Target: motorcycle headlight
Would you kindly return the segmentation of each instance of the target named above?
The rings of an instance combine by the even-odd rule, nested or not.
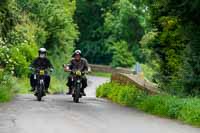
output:
[[[76,74],[77,76],[81,76],[81,72],[79,71],[77,71]]]

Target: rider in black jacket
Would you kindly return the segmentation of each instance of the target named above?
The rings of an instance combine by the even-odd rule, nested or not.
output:
[[[53,70],[53,66],[50,61],[46,56],[47,52],[45,48],[40,48],[38,52],[39,53],[39,57],[36,58],[31,65],[31,68],[38,69],[49,69],[49,67],[52,72]],[[34,79],[34,74],[31,74],[30,79],[30,83],[32,88],[31,91],[34,91],[37,83],[36,79]],[[47,73],[45,76],[45,87],[47,94],[48,92],[48,90],[50,82],[50,77]]]

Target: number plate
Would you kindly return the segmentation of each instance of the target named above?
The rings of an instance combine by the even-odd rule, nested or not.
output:
[[[45,71],[44,70],[40,70],[40,75],[44,75],[45,73]]]

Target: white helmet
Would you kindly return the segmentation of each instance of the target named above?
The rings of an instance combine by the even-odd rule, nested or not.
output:
[[[82,54],[81,55],[81,50],[75,50],[74,55],[73,53],[73,57],[78,54],[79,55],[81,56]]]
[[[40,48],[38,52],[41,53],[46,53],[47,52],[46,48]]]

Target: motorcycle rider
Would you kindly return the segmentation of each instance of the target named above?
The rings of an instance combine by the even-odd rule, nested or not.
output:
[[[84,58],[82,58],[81,52],[80,50],[76,50],[73,55],[72,57],[73,57],[70,62],[69,66],[64,68],[65,71],[68,72],[66,71],[80,70],[82,72],[87,72],[88,70],[88,63],[86,59]],[[72,76],[73,76],[71,72],[69,76],[68,75],[68,80],[67,85],[69,89],[69,93],[68,91],[67,95],[71,95],[72,93],[72,84],[73,86]],[[87,86],[87,79],[85,75],[83,75],[82,78],[82,85],[81,92],[83,96],[86,96],[86,94],[84,90]]]
[[[50,61],[46,56],[47,56],[47,50],[44,48],[40,48],[38,52],[39,55],[33,62],[30,66],[31,68],[38,69],[50,69],[50,71],[53,71],[53,66]],[[31,91],[35,91],[35,88],[37,84],[37,80],[34,77],[35,74],[31,74],[30,79],[30,83],[32,88]],[[45,74],[45,80],[44,78],[45,85],[45,89],[46,93],[49,93],[48,90],[51,78],[50,77],[48,74]]]

